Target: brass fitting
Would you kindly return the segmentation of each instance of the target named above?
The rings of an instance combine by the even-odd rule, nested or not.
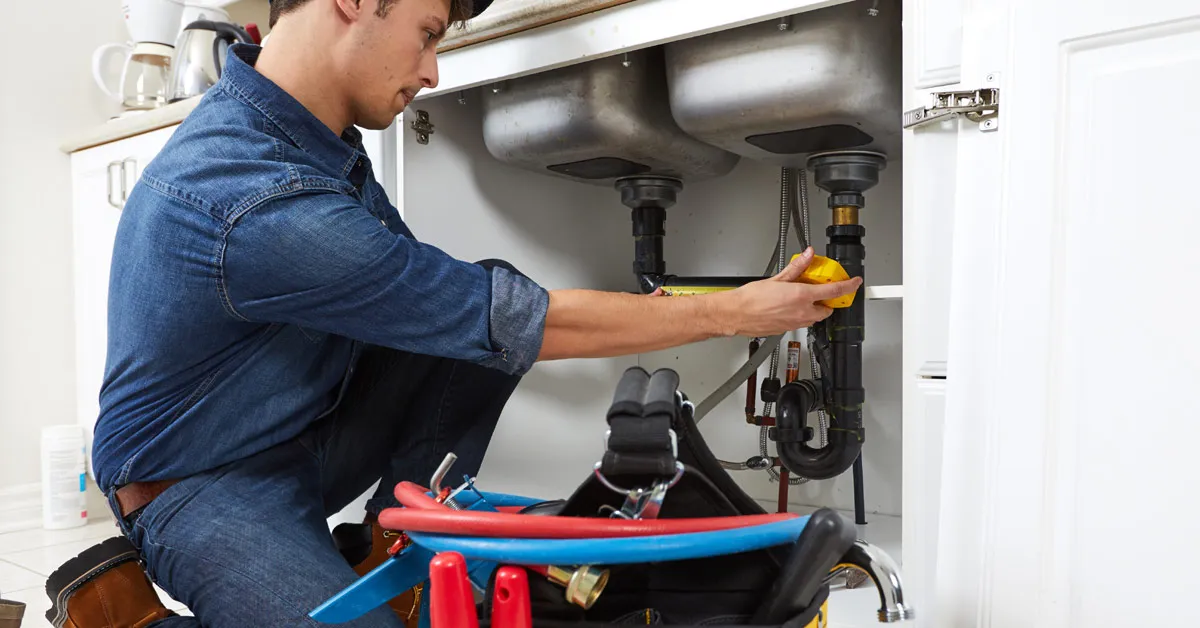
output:
[[[572,572],[558,566],[547,566],[547,577],[553,582],[566,587],[565,599],[585,609],[590,609],[602,593],[609,579],[609,571],[597,569],[591,566],[583,566]]]
[[[859,223],[859,207],[850,205],[852,206],[835,206],[833,209],[833,225],[854,225]]]

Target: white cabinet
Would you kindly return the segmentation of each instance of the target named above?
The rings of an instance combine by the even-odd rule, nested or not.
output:
[[[904,316],[902,385],[903,403],[902,453],[903,461],[903,540],[904,576],[919,614],[915,623],[922,628],[938,625],[933,593],[935,586],[941,480],[942,433],[949,373],[947,369],[951,294],[950,284],[955,222],[960,121],[955,119],[919,127],[906,133],[903,147],[906,164],[904,186]],[[906,110],[928,105],[932,91],[958,89],[962,71],[962,37],[965,0],[905,0],[904,102]]]
[[[90,452],[91,434],[99,411],[98,398],[103,378],[107,346],[108,281],[113,247],[121,210],[141,171],[164,145],[175,128],[170,127],[74,153],[71,158],[73,195],[72,224],[75,307],[76,377],[77,420],[83,426]]]

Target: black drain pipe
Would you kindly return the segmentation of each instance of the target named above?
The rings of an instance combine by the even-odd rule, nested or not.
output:
[[[792,473],[813,479],[829,479],[856,466],[855,481],[856,520],[864,522],[860,455],[865,437],[862,418],[865,395],[862,379],[862,347],[865,337],[865,288],[860,286],[851,307],[835,309],[829,318],[811,327],[809,332],[822,374],[820,388],[829,421],[826,447],[817,449],[806,444],[812,438],[806,415],[816,408],[797,388],[786,397],[780,391],[777,442],[780,460]],[[817,185],[828,192],[833,224],[826,231],[828,239],[826,256],[838,261],[850,277],[864,277],[865,248],[862,243],[866,230],[859,222],[859,211],[865,204],[864,192],[877,184],[886,162],[882,154],[861,151],[845,151],[812,156],[808,162]]]
[[[865,291],[861,286],[851,307],[834,309],[832,316],[809,329],[822,374],[820,381],[804,380],[788,384],[779,391],[777,425],[768,435],[776,442],[781,463],[793,474],[812,479],[831,479],[851,468],[859,460],[865,436],[862,421],[865,393],[862,381],[862,346],[865,335]],[[670,177],[649,176],[624,178],[616,182],[623,204],[631,209],[635,250],[634,270],[642,293],[651,293],[660,288],[672,294],[699,294],[737,287],[763,277],[679,277],[667,275],[663,255],[666,209],[674,205],[683,183]],[[864,277],[865,249],[862,242],[866,229],[859,224],[859,210],[866,204],[862,193],[877,184],[886,160],[882,154],[858,151],[845,151],[812,156],[808,163],[817,185],[830,193],[829,205],[833,213],[833,224],[827,230],[827,256],[839,262],[851,277]],[[808,446],[815,432],[807,423],[807,415],[823,405],[830,418],[826,446],[819,449]],[[856,505],[861,502],[861,468],[856,473]]]
[[[620,179],[616,185],[621,194],[621,202],[631,209],[632,230],[635,246],[633,270],[637,278],[639,291],[647,295],[660,288],[673,295],[690,295],[732,289],[763,278],[759,277],[683,277],[667,274],[663,251],[663,242],[665,235],[666,210],[675,204],[678,192],[683,188],[679,180],[666,177],[649,176]]]
[[[781,388],[778,403],[777,431],[770,436],[776,441],[781,462],[793,474],[817,480],[835,477],[852,467],[859,458],[865,436],[862,424],[862,410],[865,394],[862,382],[862,345],[864,338],[865,316],[864,297],[861,286],[851,307],[836,309],[828,319],[810,328],[822,373],[820,388],[813,381],[794,382]],[[826,232],[831,237],[826,254],[839,262],[851,277],[863,277],[863,248],[860,241],[865,229],[858,225],[833,225]],[[814,432],[807,424],[807,414],[814,411],[823,402],[829,418],[827,445],[819,449],[808,446]]]

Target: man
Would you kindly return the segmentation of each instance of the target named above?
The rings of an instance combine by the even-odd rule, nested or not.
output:
[[[436,47],[448,26],[477,14],[488,2],[464,0],[274,0],[269,45],[232,48],[223,76],[144,172],[124,210],[115,248],[111,283],[109,356],[94,447],[94,468],[124,536],[93,548],[65,565],[48,582],[53,623],[72,626],[236,627],[313,625],[305,614],[381,561],[391,540],[374,522],[374,515],[395,503],[390,492],[400,480],[424,481],[449,450],[459,455],[455,474],[476,474],[502,408],[522,377],[537,361],[636,354],[723,336],[765,336],[811,325],[831,312],[816,302],[858,290],[860,279],[819,287],[795,283],[812,251],[778,275],[720,295],[672,298],[578,290],[547,291],[505,262],[464,263],[414,238],[377,184],[355,128],[386,129],[423,88],[437,85]],[[332,539],[325,521],[377,481],[381,484],[366,508],[367,551],[348,559]],[[413,594],[406,603],[376,610],[350,626],[399,627],[412,618]],[[156,583],[196,615],[175,617],[161,606],[134,557]]]

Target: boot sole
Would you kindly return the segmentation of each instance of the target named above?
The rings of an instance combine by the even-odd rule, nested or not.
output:
[[[69,560],[49,576],[46,585],[46,592],[53,604],[44,616],[56,628],[61,628],[67,619],[67,602],[71,594],[82,585],[109,570],[126,562],[139,560],[139,556],[134,546],[125,537],[114,537],[85,550],[76,557]]]

